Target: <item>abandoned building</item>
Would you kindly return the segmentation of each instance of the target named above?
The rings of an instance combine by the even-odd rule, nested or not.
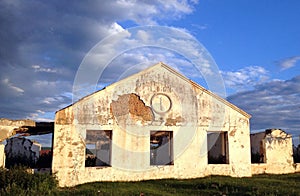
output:
[[[295,164],[293,158],[293,148],[291,135],[279,129],[267,129],[265,132],[250,134],[249,120],[251,116],[242,110],[220,97],[202,87],[163,63],[159,63],[149,68],[97,91],[56,112],[54,123],[38,123],[28,120],[16,120],[0,119],[0,143],[16,134],[36,134],[53,133],[52,142],[52,149],[46,154],[52,156],[52,171],[57,177],[60,186],[72,186],[84,183],[98,181],[135,181],[167,178],[184,179],[202,177],[212,175],[226,175],[236,177],[249,177],[255,174],[270,173],[278,174],[300,172],[300,164]],[[4,144],[0,144],[0,167],[4,167],[5,163]],[[299,148],[294,148],[294,152],[300,152]],[[45,160],[49,162],[49,156]]]
[[[252,174],[267,173],[279,174],[286,173],[290,173],[295,172],[295,167],[293,159],[293,151],[292,136],[288,134],[284,131],[280,129],[268,129],[263,132],[251,134],[250,138],[251,142],[251,147],[252,169]]]
[[[54,127],[54,122],[35,122],[32,120],[13,120],[4,118],[0,118],[0,168],[3,167],[9,168],[15,165],[22,165],[32,167],[36,167],[37,165],[41,167],[45,165],[51,166],[52,157],[51,159],[47,158],[51,161],[47,164],[43,163],[43,164],[40,163],[41,159],[40,154],[41,144],[26,138],[26,136],[39,135],[53,133]],[[43,155],[42,159],[45,159],[45,155]]]
[[[110,85],[103,89],[85,97],[73,104],[56,112],[53,145],[53,153],[52,172],[58,176],[60,186],[72,186],[78,184],[95,181],[134,181],[150,179],[173,178],[193,178],[211,175],[225,175],[241,177],[252,175],[251,171],[250,138],[249,121],[250,115],[223,99],[190,80],[163,63],[159,63],[136,74]]]

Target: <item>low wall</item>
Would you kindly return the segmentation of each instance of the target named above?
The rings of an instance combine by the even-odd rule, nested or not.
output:
[[[267,164],[262,163],[260,164],[251,164],[251,169],[252,175],[261,174],[262,174],[266,173],[267,165]]]
[[[300,164],[272,164],[263,163],[259,164],[251,164],[251,171],[252,175],[262,174],[266,173],[267,174],[286,174],[291,173],[300,172]]]

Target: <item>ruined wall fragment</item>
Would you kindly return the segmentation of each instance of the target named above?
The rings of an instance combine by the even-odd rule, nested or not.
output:
[[[34,166],[37,161],[39,157],[39,152],[41,148],[41,145],[30,140],[25,138],[14,137],[14,138],[7,139],[7,143],[5,146],[6,166],[9,167],[13,166],[18,163],[23,164],[30,166]]]
[[[14,120],[3,118],[1,118],[0,121],[0,142],[1,142],[10,137],[16,134],[18,130],[21,133],[23,125],[24,126],[35,126],[35,122],[31,120]],[[23,130],[26,131],[26,129]]]
[[[5,150],[4,152],[5,145],[4,144],[0,144],[0,168],[5,167]]]
[[[284,131],[279,129],[267,129],[263,134],[266,136],[262,139],[264,151],[265,163],[263,164],[252,165],[252,173],[255,174],[257,172],[264,173],[278,174],[291,173],[295,172],[295,168],[293,167],[294,161],[293,163],[293,158],[292,137]],[[263,172],[262,171],[262,169],[256,169],[258,168],[264,168]],[[264,167],[262,166],[260,165],[264,165]]]

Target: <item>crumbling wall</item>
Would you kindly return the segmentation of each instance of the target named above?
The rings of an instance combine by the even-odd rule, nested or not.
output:
[[[199,120],[199,125],[206,127],[206,132],[228,132],[228,164],[207,164],[207,170],[210,175],[227,175],[239,177],[246,176],[251,176],[251,158],[250,151],[251,153],[250,140],[250,129],[249,116],[242,111],[238,110],[235,106],[228,105],[216,98],[205,93],[199,94],[198,104]]]
[[[275,130],[271,130],[271,133],[267,134],[265,138],[266,156],[266,162],[268,166],[266,172],[269,173],[289,173],[294,171],[293,164],[293,156],[292,143],[292,139],[291,135],[288,134],[281,130],[277,129]]]
[[[5,167],[5,155],[4,151],[5,145],[4,144],[0,144],[0,168]]]
[[[10,137],[16,134],[16,131],[20,131],[20,128],[23,126],[35,126],[35,122],[31,120],[13,120],[2,118],[0,120],[0,142],[1,142]]]
[[[23,164],[29,166],[34,166],[37,161],[39,157],[39,152],[41,148],[41,144],[35,143],[28,139],[24,138],[21,138],[15,137],[6,140],[5,150],[6,162],[6,167],[10,167],[15,165],[16,164]]]
[[[249,119],[240,113],[234,110],[230,110],[229,123],[228,141],[229,145],[229,163],[231,170],[231,176],[241,177],[246,176],[251,176],[251,157],[250,134],[250,124]]]
[[[133,93],[129,94],[126,94],[119,96],[117,100],[115,102],[114,99],[110,105],[112,115],[119,121],[117,122],[128,125],[134,124],[138,121],[142,124],[146,124],[143,122],[149,122],[153,121],[153,113],[151,109],[151,107],[145,105],[145,103],[141,100],[139,96]]]
[[[236,176],[251,176],[250,153],[249,124],[249,115],[240,112],[231,105],[214,96],[206,90],[168,68],[161,66],[156,66],[109,86],[102,90],[83,98],[78,102],[56,113],[53,152],[53,160],[52,169],[58,178],[60,186],[72,186],[83,183],[97,181],[130,181],[167,178],[193,178],[216,174]],[[86,130],[112,130],[111,166],[103,167],[85,167],[85,144]],[[150,131],[173,131],[173,141],[174,165],[168,165],[150,166],[150,135]],[[207,146],[206,139],[208,131],[228,131],[229,155],[229,163],[225,165],[207,165]]]
[[[253,164],[252,167],[252,174],[262,173],[281,174],[287,173],[291,173],[295,172],[293,158],[292,137],[284,131],[279,129],[268,129],[263,133],[265,136],[262,141],[265,149],[265,163],[261,164]]]

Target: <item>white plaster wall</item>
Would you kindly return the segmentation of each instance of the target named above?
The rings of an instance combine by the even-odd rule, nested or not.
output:
[[[3,167],[5,167],[5,154],[4,150],[5,146],[4,144],[0,144],[0,168]]]
[[[238,110],[214,97],[208,92],[169,70],[156,66],[155,69],[151,69],[133,76],[110,86],[85,98],[71,106],[56,112],[55,125],[52,170],[58,176],[60,186],[72,186],[82,183],[96,181],[132,181],[150,179],[173,178],[190,178],[201,177],[213,174],[237,176],[251,176],[251,171],[249,125],[249,119],[244,114],[240,114]],[[118,100],[119,96],[131,93],[138,95],[146,107],[151,107],[151,96],[156,93],[165,93],[172,101],[172,107],[169,112],[162,114],[153,113],[153,121],[146,121],[141,117],[130,114],[116,117],[110,106],[113,100]],[[112,154],[111,167],[85,167],[85,130],[112,130]],[[173,131],[174,165],[160,166],[150,166],[150,131],[156,130]],[[228,131],[229,153],[229,164],[221,165],[207,165],[207,144],[206,139],[208,131]]]
[[[266,162],[268,166],[266,172],[267,173],[277,173],[275,174],[289,173],[294,172],[293,161],[292,140],[291,136],[287,138],[283,139],[279,138],[280,139],[270,138],[265,138],[266,148]]]
[[[265,151],[266,163],[262,164],[253,164],[252,167],[252,174],[268,173],[271,174],[279,174],[292,173],[297,172],[297,165],[294,165],[293,159],[292,138],[292,137],[281,130],[272,130],[270,134],[266,135],[266,137],[262,140],[264,144],[265,148]]]

